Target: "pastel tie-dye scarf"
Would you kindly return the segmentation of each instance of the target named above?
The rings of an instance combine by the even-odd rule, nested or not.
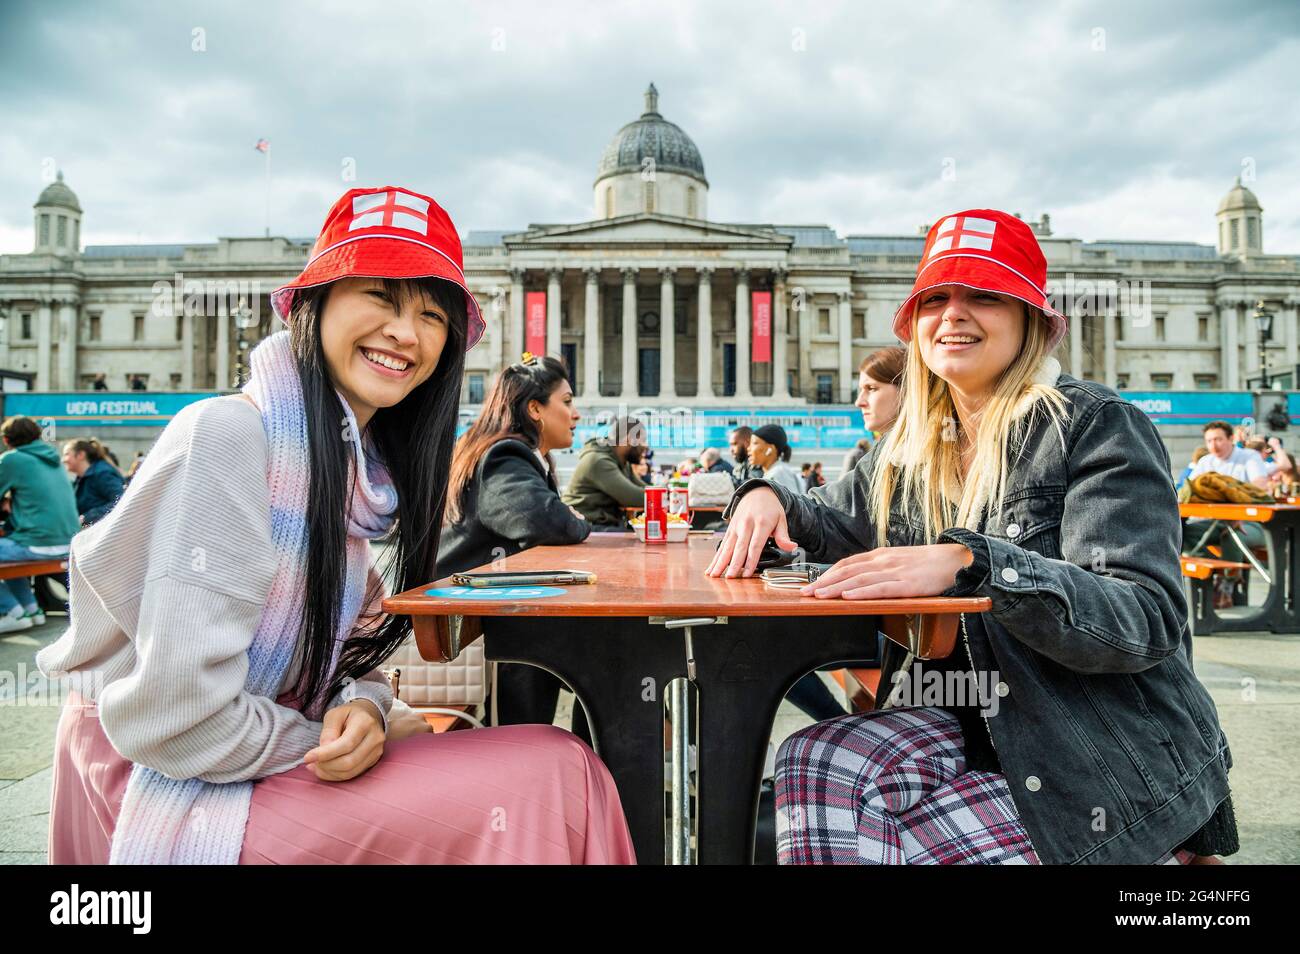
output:
[[[268,447],[271,535],[276,554],[276,568],[265,607],[248,651],[249,665],[245,691],[275,699],[292,662],[298,639],[305,586],[309,460],[303,393],[287,329],[268,337],[251,353],[252,376],[243,389],[261,409]],[[138,763],[133,766],[114,833],[110,864],[236,864],[240,855],[254,782],[212,783],[197,779],[173,779]],[[352,488],[347,547],[347,577],[331,664],[332,669],[362,607],[370,561],[369,540],[384,535],[392,526],[397,504],[396,492],[371,447],[350,439]],[[354,415],[340,393],[340,425],[346,436],[359,434]],[[311,720],[320,720],[329,701],[319,700],[303,714]]]

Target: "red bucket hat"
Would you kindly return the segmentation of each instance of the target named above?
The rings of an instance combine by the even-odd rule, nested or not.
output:
[[[473,347],[482,337],[486,325],[477,303],[465,284],[461,243],[449,215],[430,197],[394,186],[363,188],[349,190],[332,206],[301,274],[293,281],[271,293],[271,306],[287,325],[297,291],[348,277],[370,277],[400,279],[435,277],[457,284],[464,293],[468,320],[466,350]]]
[[[912,291],[894,315],[893,329],[899,340],[910,341],[913,307],[921,294],[936,286],[956,284],[1012,296],[1039,310],[1052,326],[1050,347],[1056,347],[1067,331],[1066,318],[1048,303],[1046,291],[1046,260],[1035,236],[1029,226],[1017,217],[995,210],[978,209],[954,213],[939,220],[928,233]]]

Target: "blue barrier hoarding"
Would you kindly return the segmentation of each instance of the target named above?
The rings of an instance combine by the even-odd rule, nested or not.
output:
[[[1254,397],[1250,391],[1196,391],[1186,392],[1164,391],[1120,391],[1121,396],[1137,405],[1158,425],[1203,425],[1215,420],[1225,420],[1234,424],[1254,415]]]
[[[165,426],[182,408],[196,401],[216,396],[223,392],[121,392],[88,391],[84,392],[11,392],[4,395],[4,416],[27,416],[42,422],[53,421],[58,426],[96,428],[120,426]]]
[[[792,447],[798,450],[849,450],[868,434],[863,426],[860,412],[855,407],[814,405],[803,407],[694,409],[684,406],[670,408],[638,407],[622,412],[644,422],[651,446],[698,451],[706,446],[725,447],[730,430],[742,425],[755,427],[773,422],[785,428]],[[164,392],[11,392],[4,395],[4,416],[26,416],[64,426],[95,428],[122,426],[165,426],[185,405],[224,393],[214,391]],[[1254,414],[1254,396],[1249,391],[1123,391],[1119,394],[1142,409],[1158,425],[1202,425],[1218,418],[1235,423]],[[575,443],[606,434],[618,411],[600,408],[589,413],[578,425]],[[1292,422],[1300,425],[1300,394],[1287,394],[1287,410]],[[477,410],[464,410],[457,431],[458,436],[465,431]]]
[[[642,409],[630,411],[628,415],[644,422],[648,444],[654,447],[699,451],[706,447],[726,448],[730,431],[741,425],[756,427],[770,423],[782,425],[794,450],[849,449],[868,434],[862,423],[861,413],[855,408],[814,406],[806,408],[742,409]],[[615,415],[611,412],[597,412],[579,422],[575,434],[575,445],[607,434]]]

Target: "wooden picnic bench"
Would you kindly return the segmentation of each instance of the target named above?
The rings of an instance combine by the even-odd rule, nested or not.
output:
[[[1212,557],[1188,556],[1180,556],[1181,569],[1188,588],[1189,621],[1193,636],[1210,634],[1216,631],[1219,618],[1215,612],[1214,600],[1217,577],[1229,571],[1250,570],[1250,563],[1225,560]]]
[[[67,558],[53,558],[48,560],[37,560],[0,563],[0,579],[4,580],[66,573],[68,566]]]

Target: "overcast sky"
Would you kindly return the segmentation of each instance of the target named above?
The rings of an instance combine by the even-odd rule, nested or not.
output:
[[[956,2],[842,3],[537,2],[453,4],[441,2],[4,3],[0,5],[0,252],[31,251],[31,206],[51,168],[61,168],[84,206],[84,243],[195,241],[263,233],[266,197],[259,137],[271,142],[271,229],[274,234],[314,236],[330,203],[352,185],[400,184],[435,196],[464,231],[591,219],[596,160],[619,127],[640,115],[646,83],[657,83],[662,115],[684,128],[701,150],[710,187],[709,215],[719,221],[828,224],[842,234],[908,234],[946,212],[981,205],[1052,217],[1055,232],[1087,239],[1161,239],[1214,243],[1214,207],[1244,167],[1263,206],[1265,252],[1300,253],[1300,2],[1131,3]],[[356,183],[343,181],[346,159],[355,161]]]

